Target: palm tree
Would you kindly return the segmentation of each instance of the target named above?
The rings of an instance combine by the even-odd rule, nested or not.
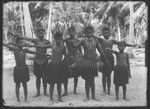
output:
[[[22,25],[20,23],[20,15],[19,4],[15,2],[11,2],[4,4],[3,11],[3,30],[5,31],[3,31],[5,35],[4,36],[4,40],[5,38],[6,42],[11,41],[13,41],[13,37],[10,36],[13,35],[18,34],[16,33],[22,34],[22,31],[18,29],[18,28],[22,29],[18,26]],[[8,34],[9,32],[9,36]]]

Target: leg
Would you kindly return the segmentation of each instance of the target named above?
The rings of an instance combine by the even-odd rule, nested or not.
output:
[[[25,102],[27,102],[27,94],[28,96],[27,89],[27,83],[25,82],[21,84],[23,85],[23,86],[25,99],[24,98]]]
[[[117,85],[115,85],[116,98],[116,100],[119,100],[119,86]]]
[[[17,101],[20,102],[19,95],[20,83],[16,83],[16,93]]]
[[[123,90],[123,99],[126,100],[126,85],[124,85],[122,86]]]
[[[36,84],[37,92],[36,97],[40,96],[40,91],[41,79],[40,77],[36,77]]]
[[[108,90],[107,92],[110,96],[110,92],[111,80],[111,75],[108,75],[107,78],[107,90]]]
[[[95,78],[94,76],[91,80],[91,89],[92,99],[96,100],[95,95]]]
[[[77,89],[78,77],[74,77],[74,94],[77,94],[76,89]]]
[[[68,92],[67,88],[68,90],[68,79],[67,79],[64,84],[64,94],[61,96],[67,96]]]
[[[58,97],[58,101],[61,102],[62,102],[61,95],[61,83],[57,83],[57,87]]]
[[[89,95],[90,87],[89,80],[87,79],[85,79],[85,86],[86,96],[86,100],[84,101],[88,101],[90,99]]]
[[[106,93],[106,75],[104,74],[102,74],[102,82],[103,88],[103,92]],[[105,73],[104,71],[103,73]]]
[[[43,81],[44,93],[45,96],[49,96],[47,94],[47,79],[45,75],[42,79]]]
[[[54,101],[53,100],[53,96],[54,88],[55,83],[51,83],[50,86],[49,90],[50,96],[50,100]]]

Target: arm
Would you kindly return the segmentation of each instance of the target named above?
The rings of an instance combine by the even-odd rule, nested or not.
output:
[[[115,54],[116,56],[118,53],[118,52],[109,48],[104,49]]]
[[[51,48],[53,46],[51,44],[48,44],[44,45],[33,45],[33,47],[37,47],[46,48]]]
[[[132,45],[127,43],[124,41],[123,42],[127,45],[125,46],[132,47],[136,47],[138,45],[136,44]]]
[[[32,42],[32,43],[36,43],[34,42],[38,39],[32,38],[28,38],[24,36],[24,37],[16,35],[14,37],[20,38],[20,39]]]
[[[41,48],[39,47],[44,48],[51,48],[52,47],[49,41],[46,41],[48,42],[44,45],[35,45],[37,44],[32,45],[26,44],[22,46],[25,47],[34,47],[39,48],[37,47]]]
[[[123,41],[126,46],[131,47],[136,47],[137,45],[138,44],[133,45],[129,44],[124,41]],[[121,41],[111,40],[113,43],[114,44],[118,45],[120,42]]]
[[[75,43],[74,44],[75,47],[79,47],[83,45],[84,38],[83,40],[82,38],[79,42]]]
[[[112,43],[118,45],[119,43],[120,42],[113,39],[112,40],[111,39]]]
[[[82,49],[83,48],[79,47],[79,53],[82,54]]]
[[[49,54],[45,54],[37,53],[33,51],[26,49],[22,50],[26,53],[35,54],[40,55],[49,56]]]
[[[127,53],[127,62],[128,68],[129,78],[131,78],[130,66],[129,59],[129,55]]]
[[[17,48],[11,46],[7,44],[2,43],[4,44],[2,45],[8,48],[9,48],[10,51],[17,51]]]
[[[101,43],[103,42],[103,39],[101,38],[97,38],[100,44]]]
[[[96,46],[99,52],[102,56],[102,57],[107,65],[108,63],[109,65],[109,62],[104,53],[101,46],[97,40],[97,45]]]

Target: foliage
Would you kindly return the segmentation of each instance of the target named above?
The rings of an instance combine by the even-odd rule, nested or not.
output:
[[[13,35],[19,34],[23,33],[21,31],[20,16],[20,10],[19,3],[13,2],[9,2],[5,4],[3,10],[4,8],[3,13],[3,30],[5,31],[2,31],[10,34],[8,36],[4,36],[10,41],[13,41],[14,39],[15,38],[10,36]],[[5,35],[7,35],[6,33]]]

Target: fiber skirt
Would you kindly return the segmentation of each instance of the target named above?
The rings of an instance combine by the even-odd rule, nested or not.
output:
[[[81,76],[81,73],[78,68],[73,67],[74,63],[77,63],[75,62],[79,60],[79,57],[75,56],[68,55],[66,56],[65,57],[64,61],[65,65],[65,69],[67,70],[65,70],[67,74],[67,77],[70,78],[77,77]]]
[[[29,74],[29,70],[27,65],[25,65],[21,67],[17,66],[14,67],[14,73],[13,74],[14,78],[14,82],[17,83],[24,82],[28,82],[30,79]]]
[[[105,51],[106,52],[104,52],[106,57],[110,63],[109,69],[106,63],[105,62],[102,70],[100,71],[107,76],[111,75],[111,73],[114,69],[114,57],[112,53],[109,53]],[[104,60],[101,56],[102,61],[104,62]]]
[[[64,62],[59,63],[57,64],[52,62],[48,64],[47,79],[47,81],[49,84],[54,83],[64,83],[66,81],[67,77],[67,75]]]
[[[42,78],[47,75],[47,69],[48,61],[46,61],[42,64],[38,64],[35,60],[34,62],[34,75],[40,78],[42,77]]]
[[[88,79],[92,77],[98,76],[98,68],[97,61],[95,60],[88,60],[83,58],[79,60],[73,65],[73,67],[78,69],[79,73],[80,72],[83,79]]]
[[[128,81],[129,74],[128,73],[128,68],[124,66],[116,66],[114,70],[114,84],[120,86],[130,83]]]

